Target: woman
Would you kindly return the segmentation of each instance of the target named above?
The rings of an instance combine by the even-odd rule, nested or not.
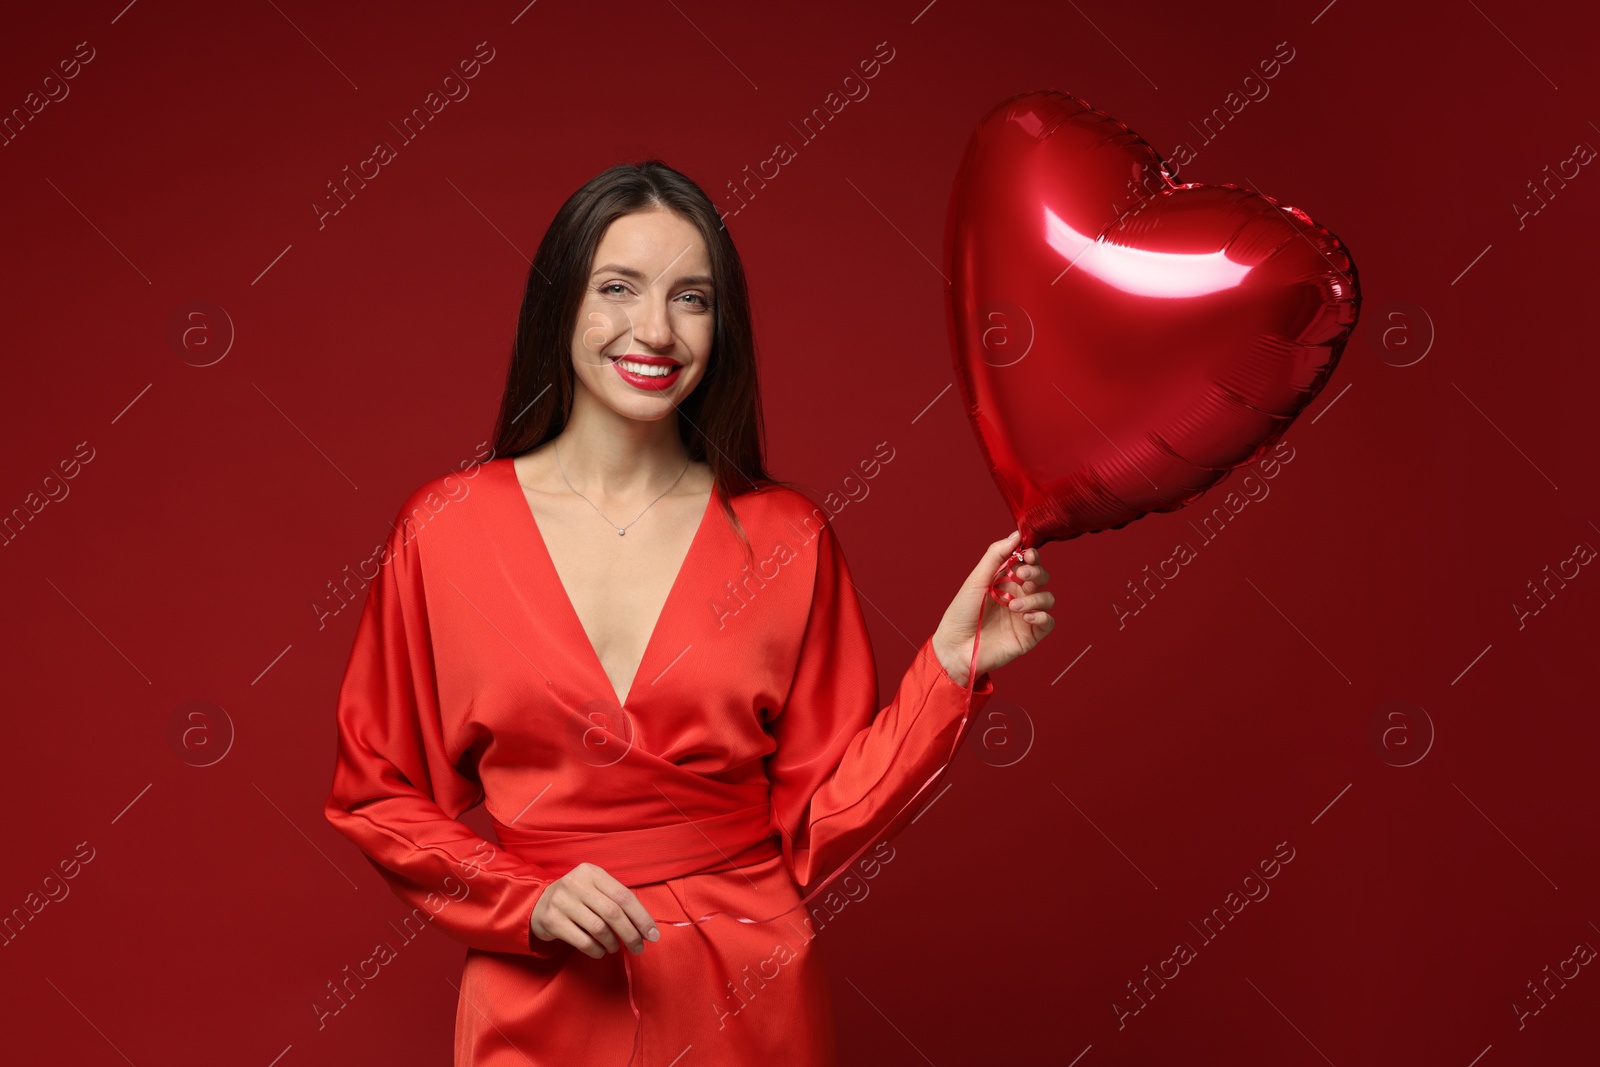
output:
[[[363,611],[338,701],[338,760],[325,815],[366,854],[413,914],[469,946],[456,1014],[456,1065],[834,1063],[833,1021],[820,957],[806,948],[824,911],[807,911],[820,886],[847,865],[864,873],[949,761],[966,732],[975,619],[984,612],[970,713],[994,691],[988,672],[1034,647],[1053,625],[1046,573],[1027,549],[1004,608],[988,592],[1017,537],[990,544],[881,712],[872,650],[857,593],[826,511],[764,471],[754,348],[742,266],[710,200],[692,181],[657,161],[609,168],[573,195],[556,214],[531,267],[497,430],[496,459],[419,486],[402,506]],[[493,821],[494,843],[456,820],[481,801]]]

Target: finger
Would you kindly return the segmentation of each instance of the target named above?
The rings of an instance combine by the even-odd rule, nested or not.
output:
[[[1033,577],[1046,574],[1045,567],[1038,560],[1038,553],[1033,549],[1023,549],[1022,554],[1022,560],[1011,568],[1011,573],[1024,577]]]
[[[623,944],[636,955],[643,950],[643,937],[616,899],[616,894],[627,894],[631,892],[602,870],[597,867],[593,875],[584,886],[581,895],[583,904],[605,924],[605,929],[596,932],[589,923],[583,924],[600,940],[605,943],[608,951],[616,951]],[[601,881],[613,887],[610,893],[601,888]]]
[[[1038,591],[1043,579],[1033,577],[1037,572],[1037,568],[1029,567],[1018,567],[1015,572],[1020,583],[1019,592],[1030,594]]]
[[[660,937],[660,931],[654,919],[642,903],[632,891],[619,885],[623,895],[620,900],[615,897],[634,927],[646,940],[657,941]]]
[[[605,946],[600,943],[581,925],[557,906],[553,905],[553,909],[546,919],[545,924],[553,939],[563,941],[594,958],[603,958],[607,953]]]
[[[633,955],[643,952],[644,939],[642,934],[622,907],[614,898],[596,889],[592,891],[587,900],[591,910],[607,924],[607,932],[618,947],[625,946]]]
[[[1004,538],[991,543],[969,578],[969,582],[987,586],[1001,565],[1012,552],[1020,536],[1016,531]]]
[[[618,949],[619,944],[615,933],[597,906],[599,894],[594,887],[595,878],[606,873],[594,864],[582,863],[569,872],[561,881],[562,893],[554,903],[558,910],[596,943],[600,957]]]
[[[1055,595],[1047,590],[1039,592],[1019,597],[1011,601],[1008,606],[1012,611],[1025,612],[1032,611],[1036,609],[1047,609],[1055,605]]]
[[[581,897],[572,903],[572,909],[566,916],[582,931],[588,935],[598,948],[598,952],[589,951],[589,955],[599,958],[618,949],[619,945],[615,934],[605,920],[589,903],[587,897]]]
[[[642,951],[644,940],[658,941],[660,935],[657,925],[648,911],[638,899],[635,893],[601,868],[596,868],[594,880],[595,888],[620,910],[626,929],[615,926],[632,947],[635,942],[629,938],[637,939],[638,948],[634,951]]]
[[[1020,592],[1020,585],[1011,581],[1019,562],[1010,558],[1019,537],[1016,533],[990,544],[983,557],[968,577],[965,584],[966,589],[991,588],[1003,592],[1013,589]]]
[[[1053,618],[1046,609],[1042,608],[1020,609],[1016,614],[1023,623],[1035,627],[1045,626],[1053,622]]]

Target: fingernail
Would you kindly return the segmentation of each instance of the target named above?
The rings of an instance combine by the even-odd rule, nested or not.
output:
[[[660,937],[660,933],[658,928],[652,927],[647,934],[648,939],[652,941],[657,941]]]

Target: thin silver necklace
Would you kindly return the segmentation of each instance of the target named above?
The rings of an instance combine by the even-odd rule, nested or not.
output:
[[[565,474],[559,455],[559,442],[554,443],[554,449],[559,471],[564,481],[572,491],[591,506],[610,525],[614,527],[619,536],[625,535],[627,528],[634,524],[657,502],[676,486],[688,469],[691,460],[686,459],[685,467],[669,486],[629,523],[625,526],[618,526],[603,513],[596,505],[585,496],[577,491]]]

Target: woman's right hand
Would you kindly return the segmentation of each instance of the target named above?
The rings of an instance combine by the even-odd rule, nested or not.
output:
[[[548,884],[538,899],[530,919],[531,933],[545,941],[560,939],[597,960],[616,950],[625,942],[634,954],[642,953],[645,940],[659,941],[659,929],[632,891],[594,863],[581,863],[563,876]]]

